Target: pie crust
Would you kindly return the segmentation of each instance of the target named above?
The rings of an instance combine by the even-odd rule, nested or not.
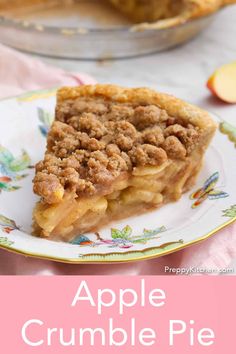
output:
[[[214,134],[216,125],[207,112],[167,94],[162,94],[146,88],[124,88],[113,85],[90,85],[71,88],[65,87],[60,89],[57,94],[56,116],[47,138],[47,148],[44,159],[36,165],[36,174],[34,180],[34,192],[41,197],[34,210],[34,235],[68,241],[78,234],[90,231],[97,231],[99,227],[113,220],[144,212],[149,209],[159,207],[167,202],[176,201],[192,186],[201,167],[204,153]]]
[[[187,20],[208,15],[217,11],[224,6],[236,3],[236,0],[160,0],[104,0],[111,3],[133,21],[137,24],[141,24],[158,28],[172,26],[186,21]],[[12,13],[12,9],[18,8],[23,10],[29,6],[34,6],[35,8],[43,6],[53,6],[59,2],[68,5],[79,0],[36,0],[32,1],[26,0],[0,0],[0,13],[8,15]]]
[[[110,3],[130,19],[134,23],[130,28],[132,32],[168,28],[177,26],[194,19],[206,16],[218,11],[225,6],[236,3],[236,0],[156,0],[105,0],[105,2]],[[52,7],[59,3],[67,5],[80,0],[36,0],[32,1],[26,0],[0,0],[0,14],[4,16],[10,17],[23,13],[33,6],[35,10],[42,7]],[[26,24],[24,20],[22,24]],[[65,34],[67,31],[65,28]]]
[[[165,28],[178,25],[192,19],[205,16],[215,12],[224,6],[236,3],[236,0],[160,0],[148,0],[144,1],[136,0],[110,0],[117,8],[132,19],[137,25],[138,23],[137,30]]]

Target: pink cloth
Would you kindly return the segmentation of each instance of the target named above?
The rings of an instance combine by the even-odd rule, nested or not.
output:
[[[93,79],[87,75],[78,73],[68,73],[59,68],[50,68],[39,60],[31,58],[25,55],[1,45],[0,46],[0,97],[4,97],[18,95],[25,91],[35,90],[45,88],[50,88],[62,85],[71,85],[92,84],[96,83]]]
[[[188,248],[170,255],[151,260],[117,265],[70,265],[30,258],[0,250],[0,274],[5,275],[54,275],[67,274],[90,275],[97,274],[101,275],[108,274],[150,275],[165,274],[165,266],[177,268],[199,267],[208,269],[211,268],[226,268],[236,256],[236,223],[220,232],[215,236],[200,244]],[[95,81],[87,75],[75,73],[68,73],[58,68],[48,67],[40,61],[29,57],[0,45],[0,97],[4,97],[16,95],[29,90],[54,87],[61,85],[77,85],[91,83]]]

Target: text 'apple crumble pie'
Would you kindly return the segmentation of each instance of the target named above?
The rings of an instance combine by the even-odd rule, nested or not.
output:
[[[72,88],[63,88],[58,91],[57,96],[56,116],[48,135],[45,158],[36,165],[36,174],[34,180],[34,192],[41,197],[34,211],[34,235],[68,241],[78,234],[97,229],[112,220],[142,213],[151,208],[159,207],[165,203],[178,200],[194,183],[196,176],[200,169],[204,153],[216,129],[216,125],[205,111],[168,95],[159,93],[145,88],[127,89],[112,85],[91,85]]]

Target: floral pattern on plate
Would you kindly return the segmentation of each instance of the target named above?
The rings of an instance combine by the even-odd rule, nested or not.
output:
[[[0,237],[0,245],[4,247],[8,247],[8,248],[12,246],[14,243],[15,242],[10,240],[6,237]]]
[[[167,254],[168,253],[172,252],[175,248],[181,248],[183,244],[184,246],[184,242],[181,238],[180,240],[171,242],[163,243],[159,246],[154,248],[148,248],[142,251],[129,251],[125,253],[123,253],[123,260],[129,261],[130,260],[130,256],[132,253],[132,257],[136,257],[136,259],[150,258],[151,257],[160,255],[163,253]],[[107,254],[91,254],[87,253],[89,254],[78,254],[78,258],[83,260],[84,261],[93,263],[95,261],[106,262],[107,256]],[[110,254],[109,252],[109,259],[113,262],[120,261],[120,257],[119,253],[115,252],[111,252]]]
[[[219,128],[222,133],[227,135],[230,141],[234,143],[236,148],[236,127],[231,124],[227,122],[221,122],[219,126]]]
[[[37,111],[39,120],[41,124],[39,125],[39,129],[42,135],[45,137],[47,136],[48,132],[53,121],[54,117],[52,113],[39,107],[38,106]]]
[[[8,233],[8,234],[14,230],[19,230],[19,228],[16,224],[15,221],[8,218],[2,215],[0,215],[0,226],[3,232]]]
[[[193,209],[197,207],[203,203],[206,199],[213,200],[223,198],[225,198],[229,196],[229,194],[220,190],[216,190],[215,187],[219,179],[219,172],[216,172],[210,176],[205,182],[202,188],[199,189],[190,195],[190,199],[192,199],[192,200],[196,199],[196,200],[192,205]]]
[[[159,234],[167,230],[164,226],[151,230],[144,229],[140,235],[134,234],[132,228],[128,224],[121,230],[115,228],[111,228],[111,238],[105,238],[101,237],[100,233],[95,233],[96,237],[96,241],[91,241],[89,237],[85,235],[81,235],[76,237],[71,243],[82,246],[86,246],[88,245],[92,247],[97,247],[103,245],[105,245],[110,248],[120,248],[127,249],[132,247],[136,244],[147,244],[148,241],[160,238]]]
[[[223,216],[231,218],[235,218],[236,216],[236,203],[234,206],[233,204],[230,208],[223,210]]]
[[[14,191],[21,187],[13,183],[19,181],[24,178],[29,174],[22,174],[21,172],[31,167],[31,160],[27,152],[23,149],[20,157],[16,157],[6,148],[0,145],[0,192],[5,191],[9,192]]]

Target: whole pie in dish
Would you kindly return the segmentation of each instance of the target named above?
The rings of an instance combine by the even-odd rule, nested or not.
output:
[[[61,88],[57,94],[56,116],[48,135],[45,158],[36,165],[36,174],[34,180],[34,192],[41,197],[34,210],[34,234],[52,239],[71,240],[76,235],[89,231],[97,231],[99,227],[113,220],[144,212],[150,209],[159,207],[166,203],[178,200],[194,183],[202,164],[203,155],[215,132],[216,125],[207,112],[173,97],[144,88],[124,88],[112,85],[89,85],[73,88]]]
[[[137,23],[145,22],[149,23],[157,21],[156,27],[167,27],[178,24],[187,20],[208,15],[215,12],[224,6],[231,4],[236,3],[236,0],[143,0],[110,0],[117,8]]]
[[[144,23],[153,25],[154,21],[156,27],[166,27],[178,24],[187,20],[207,15],[218,11],[220,8],[230,4],[236,3],[236,0],[105,0],[105,2],[110,3],[137,24]],[[22,9],[25,11],[31,7],[37,8],[54,7],[58,3],[63,4],[68,6],[82,0],[23,0],[0,0],[0,13],[4,15],[10,16],[14,13],[15,9]],[[89,2],[90,0],[84,0]]]

